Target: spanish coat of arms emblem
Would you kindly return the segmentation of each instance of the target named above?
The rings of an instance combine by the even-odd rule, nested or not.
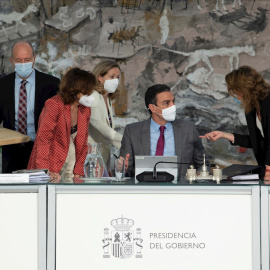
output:
[[[104,229],[104,236],[103,243],[104,243],[103,247],[104,253],[103,258],[110,258],[110,251],[113,256],[117,258],[125,259],[131,257],[134,253],[134,247],[135,245],[136,258],[142,258],[141,250],[142,246],[141,244],[143,241],[141,237],[141,229],[139,228],[136,229],[136,235],[134,235],[134,231],[129,229],[135,224],[132,219],[122,217],[111,221],[111,226],[115,229],[111,231],[111,239],[109,236],[109,229],[107,228]]]

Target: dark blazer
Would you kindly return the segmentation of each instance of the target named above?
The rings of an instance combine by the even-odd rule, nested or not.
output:
[[[180,120],[179,119],[172,122],[175,144],[175,153],[178,158],[178,162],[188,163],[194,165],[197,170],[202,166],[203,162],[204,147],[203,146],[197,130],[193,122]],[[120,155],[124,157],[129,153],[130,155],[129,163],[129,167],[128,171],[129,175],[133,176],[135,171],[134,169],[135,167],[134,156],[139,155],[150,155],[150,118],[148,120],[127,125],[124,131],[122,142],[121,141]],[[184,176],[189,165],[183,164],[178,166],[179,175]]]
[[[264,137],[262,136],[260,131],[256,125],[256,112],[257,111],[253,110],[246,115],[247,124],[249,132],[249,135],[243,135],[234,133],[235,139],[234,143],[230,143],[233,145],[237,145],[248,148],[252,148],[257,161],[259,165],[265,167],[265,165],[270,165],[270,94],[260,103],[261,107],[260,111],[262,128],[263,128]]]
[[[8,129],[15,130],[15,72],[0,78],[0,123],[3,123],[3,127]],[[35,70],[35,104],[34,108],[35,128],[37,132],[38,126],[38,122],[40,114],[47,99],[48,99],[55,95],[58,90],[58,88],[60,81],[58,78],[51,76]],[[2,151],[2,172],[9,172],[14,169],[17,169],[18,163],[15,167],[10,163],[16,163],[17,161],[21,163],[22,168],[26,168],[31,152],[33,144],[32,142],[26,144],[30,145],[29,149],[20,152],[27,152],[26,157],[20,157],[14,159],[14,155],[19,156],[19,152],[24,144],[19,144],[7,146],[3,146]],[[26,158],[27,161],[23,160]]]
[[[15,72],[7,75],[1,78],[0,79],[0,122],[3,122],[3,127],[14,130],[15,128],[15,97],[14,93],[15,85]],[[35,126],[36,132],[38,127],[38,122],[40,114],[47,99],[55,95],[58,89],[60,81],[59,79],[50,75],[45,74],[36,70],[35,71],[35,103],[34,112],[35,122]]]

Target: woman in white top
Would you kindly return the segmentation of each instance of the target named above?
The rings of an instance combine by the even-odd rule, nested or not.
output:
[[[200,137],[215,141],[221,138],[229,140],[232,145],[237,145],[248,148],[253,148],[254,153],[258,163],[262,168],[260,176],[265,180],[270,180],[270,94],[270,86],[256,70],[248,66],[241,66],[238,70],[234,70],[228,74],[227,74],[225,78],[229,94],[235,98],[237,102],[241,104],[241,106],[245,111],[249,135],[245,135],[234,133],[228,133],[220,131],[213,131]]]
[[[101,143],[101,153],[108,170],[110,172],[110,150],[112,145],[116,146],[119,149],[121,145],[122,135],[114,130],[115,126],[114,124],[112,102],[116,97],[120,90],[119,86],[120,68],[116,62],[111,60],[105,60],[97,64],[92,73],[96,76],[97,82],[95,90],[93,94],[94,99],[94,103],[91,107],[91,115],[89,129],[89,134],[88,141],[91,143]]]

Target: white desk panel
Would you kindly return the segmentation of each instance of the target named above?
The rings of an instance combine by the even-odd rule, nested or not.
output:
[[[83,189],[72,187],[49,186],[49,197],[54,198],[55,208],[49,206],[49,223],[54,225],[49,226],[49,243],[48,250],[55,258],[49,259],[48,268],[56,266],[56,270],[83,269],[157,269],[161,270],[188,269],[216,269],[223,270],[260,269],[260,234],[259,212],[259,187],[231,187],[205,188],[194,187],[190,189],[183,187],[153,187],[149,188],[141,187],[132,188],[116,187],[84,187]],[[51,234],[54,228],[55,238]]]
[[[0,189],[0,269],[11,270],[45,270],[46,268],[46,186],[29,186],[1,186]]]

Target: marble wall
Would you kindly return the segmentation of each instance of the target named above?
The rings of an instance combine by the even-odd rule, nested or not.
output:
[[[140,0],[78,0],[1,0],[0,7],[0,75],[6,74],[12,71],[12,67],[8,59],[10,55],[10,46],[17,40],[26,39],[33,43],[37,52],[36,67],[40,70],[61,77],[71,66],[78,66],[90,71],[102,59],[109,58],[114,59],[120,64],[122,71],[121,81],[123,85],[122,94],[115,102],[115,106],[117,129],[122,133],[124,126],[128,123],[145,119],[149,116],[144,104],[144,94],[148,86],[158,83],[168,84],[172,88],[176,98],[177,116],[194,120],[201,134],[216,129],[231,132],[247,133],[245,118],[242,110],[228,95],[224,79],[225,74],[242,65],[253,66],[269,80],[270,52],[268,14],[269,0]],[[251,164],[255,162],[252,151],[232,146],[226,141],[222,140],[214,143],[204,141],[207,152],[215,162],[224,165],[232,163],[244,163]]]

